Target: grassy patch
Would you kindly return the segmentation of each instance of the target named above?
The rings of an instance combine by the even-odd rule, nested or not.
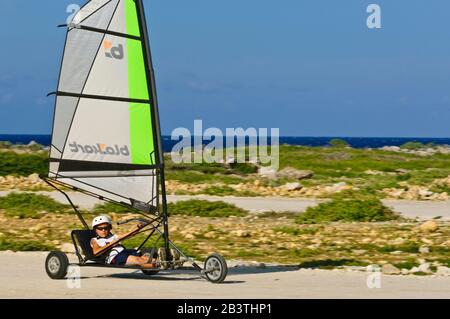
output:
[[[0,152],[0,176],[12,175],[17,176],[26,176],[30,175],[34,173],[42,174],[46,174],[48,171],[48,153],[36,154],[18,154],[14,152],[6,151],[8,152]]]
[[[200,193],[204,194],[216,196],[230,196],[234,195],[245,196],[250,197],[259,196],[259,194],[249,191],[238,191],[228,186],[209,186]]]
[[[31,193],[11,193],[4,197],[0,197],[0,209],[5,210],[5,215],[9,217],[30,218],[40,218],[40,212],[45,211],[51,213],[58,213],[65,212],[71,206],[62,204],[47,196]]]
[[[281,226],[283,227],[277,227],[272,229],[276,232],[280,232],[284,234],[287,234],[296,236],[305,234],[309,235],[313,235],[317,233],[320,229],[319,227],[307,227],[303,228],[286,226]]]
[[[49,244],[45,244],[40,241],[24,241],[16,240],[0,239],[0,251],[10,250],[15,251],[46,251],[55,250],[54,246]]]
[[[236,252],[236,256],[241,258],[252,257],[264,257],[266,254],[267,253],[263,251],[253,250],[240,250]]]
[[[341,221],[346,222],[375,222],[393,220],[400,218],[391,209],[383,205],[383,203],[377,198],[373,196],[350,195],[347,197],[344,195],[339,195],[334,197],[331,201],[323,203],[313,207],[309,207],[304,213],[299,215],[296,219],[296,222],[302,224],[311,224],[316,223]]]
[[[393,265],[399,269],[407,269],[409,270],[413,268],[414,267],[418,267],[420,264],[414,258],[410,258],[402,262],[397,263],[393,263]]]
[[[440,258],[436,260],[438,262],[444,266],[449,267],[450,267],[450,258]]]
[[[219,201],[191,200],[187,201],[182,201],[168,204],[168,210],[171,215],[186,215],[190,216],[213,217],[245,216],[248,212],[234,205]]]
[[[326,259],[324,260],[316,260],[308,261],[304,262],[299,265],[300,268],[307,268],[332,269],[337,267],[346,266],[366,266],[369,264],[368,263],[360,261],[353,259]]]
[[[267,211],[256,215],[260,218],[282,218],[295,219],[299,214],[300,213],[285,211],[287,212],[279,212],[271,211]]]

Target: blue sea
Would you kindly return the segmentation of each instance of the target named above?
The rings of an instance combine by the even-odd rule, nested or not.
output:
[[[331,140],[336,138],[344,140],[350,144],[353,148],[376,148],[386,146],[399,146],[410,141],[425,143],[423,144],[432,143],[438,145],[450,145],[450,138],[415,138],[393,137],[304,137],[284,136],[279,139],[280,144],[311,146],[327,146]],[[33,141],[46,146],[50,146],[51,139],[50,135],[0,135],[0,141],[8,141],[14,144],[28,144]],[[172,141],[170,136],[163,136],[163,147],[165,152],[169,152],[178,141]],[[211,141],[204,141],[205,145]]]

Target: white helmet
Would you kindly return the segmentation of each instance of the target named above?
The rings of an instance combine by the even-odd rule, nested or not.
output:
[[[112,221],[110,217],[106,215],[102,215],[95,217],[92,222],[92,227],[94,228],[98,225],[105,223],[107,223],[112,226]]]

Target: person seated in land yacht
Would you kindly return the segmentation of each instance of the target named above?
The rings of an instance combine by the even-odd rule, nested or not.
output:
[[[112,246],[113,248],[109,250],[106,260],[106,264],[121,265],[138,265],[144,268],[153,268],[157,267],[155,258],[148,253],[142,255],[141,253],[134,249],[126,249],[124,246],[120,245],[120,241],[128,235],[118,236],[111,233],[112,227],[112,219],[108,216],[102,215],[94,218],[92,224],[92,226],[96,233],[96,237],[92,238],[90,242],[94,255],[96,255],[107,248]]]

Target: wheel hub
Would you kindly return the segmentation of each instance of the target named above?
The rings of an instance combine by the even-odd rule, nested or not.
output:
[[[60,267],[60,262],[58,258],[57,257],[53,257],[49,259],[48,264],[49,271],[52,273],[57,273],[59,271]]]

